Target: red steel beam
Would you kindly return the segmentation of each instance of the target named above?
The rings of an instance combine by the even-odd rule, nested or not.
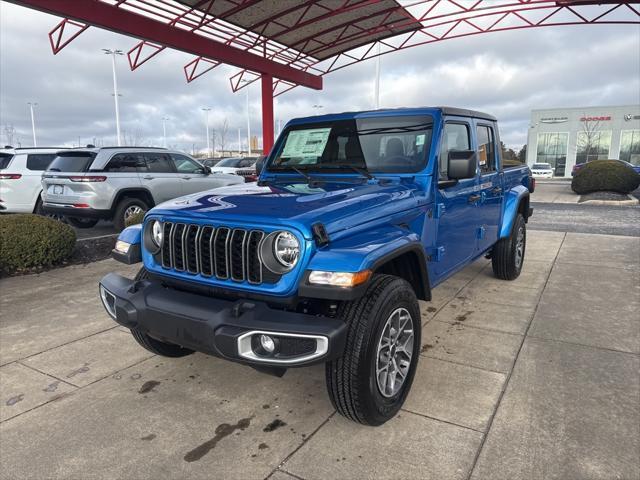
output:
[[[274,142],[274,121],[273,98],[273,77],[270,75],[262,74],[261,79],[262,113],[263,145],[263,154],[266,155],[270,152]]]
[[[130,36],[139,38],[171,48],[264,74],[318,90],[322,89],[322,77],[296,69],[243,50],[208,39],[200,35],[177,28],[97,0],[8,0],[9,2],[55,15],[72,18],[78,21]]]

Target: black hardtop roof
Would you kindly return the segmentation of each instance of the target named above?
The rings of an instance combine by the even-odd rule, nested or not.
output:
[[[454,107],[441,106],[436,108],[440,108],[444,115],[468,117],[486,119],[486,120],[497,121],[497,119],[495,116],[482,112],[473,110]]]

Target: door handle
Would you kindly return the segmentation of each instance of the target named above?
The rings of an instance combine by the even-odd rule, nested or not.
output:
[[[152,180],[156,177],[150,176],[144,176],[143,179],[148,180]]]
[[[502,193],[502,188],[498,186],[499,187],[495,187],[491,190],[493,194],[497,195],[501,193]]]
[[[481,195],[477,194],[473,194],[468,197],[468,203],[475,203],[481,199]]]
[[[185,180],[189,180],[192,178],[189,176],[182,176],[181,178]]]

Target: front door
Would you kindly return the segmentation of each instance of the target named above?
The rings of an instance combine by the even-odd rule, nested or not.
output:
[[[444,188],[438,188],[436,196],[436,214],[438,218],[438,229],[436,250],[432,256],[433,271],[437,277],[443,277],[471,258],[476,253],[477,205],[481,197],[477,190],[478,178],[473,178],[460,180],[457,184]],[[447,172],[449,152],[456,151],[471,150],[471,125],[467,119],[446,121],[441,141],[438,159],[439,163],[438,170],[439,181],[448,180]]]
[[[478,240],[478,251],[488,250],[498,239],[498,227],[500,222],[503,192],[503,177],[498,164],[499,158],[497,137],[494,125],[490,123],[478,122],[476,126],[476,134],[479,169],[479,191],[481,195],[481,199],[478,205],[479,225],[477,234]]]
[[[185,155],[179,154],[170,154],[174,163],[179,180],[182,186],[182,190],[184,195],[200,192],[214,188],[211,181],[212,177],[204,172],[204,167]]]
[[[157,152],[148,152],[144,154],[146,165],[146,170],[141,173],[142,184],[151,191],[155,204],[157,204],[179,197],[183,195],[181,180],[175,171],[174,166],[168,154],[161,151]]]

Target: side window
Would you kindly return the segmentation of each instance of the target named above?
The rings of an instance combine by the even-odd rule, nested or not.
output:
[[[169,157],[167,154],[157,153],[146,153],[145,156],[147,171],[155,173],[174,173],[173,166]]]
[[[27,159],[26,166],[28,170],[37,171],[42,171],[46,170],[55,157],[55,154],[28,154]]]
[[[449,152],[454,151],[462,151],[471,149],[469,130],[469,126],[464,123],[446,123],[444,129],[440,148],[439,159],[439,164],[440,180],[447,180],[448,178],[447,172],[448,166],[448,160]]]
[[[170,154],[175,166],[178,173],[202,173],[202,166],[197,163],[189,158],[183,155],[177,154]]]
[[[117,154],[113,156],[104,169],[105,172],[117,173],[136,172],[144,169],[144,164],[140,155],[126,153],[128,154]]]
[[[495,141],[492,127],[481,125],[477,126],[478,153],[478,157],[481,174],[488,173],[496,170],[496,158]]]

